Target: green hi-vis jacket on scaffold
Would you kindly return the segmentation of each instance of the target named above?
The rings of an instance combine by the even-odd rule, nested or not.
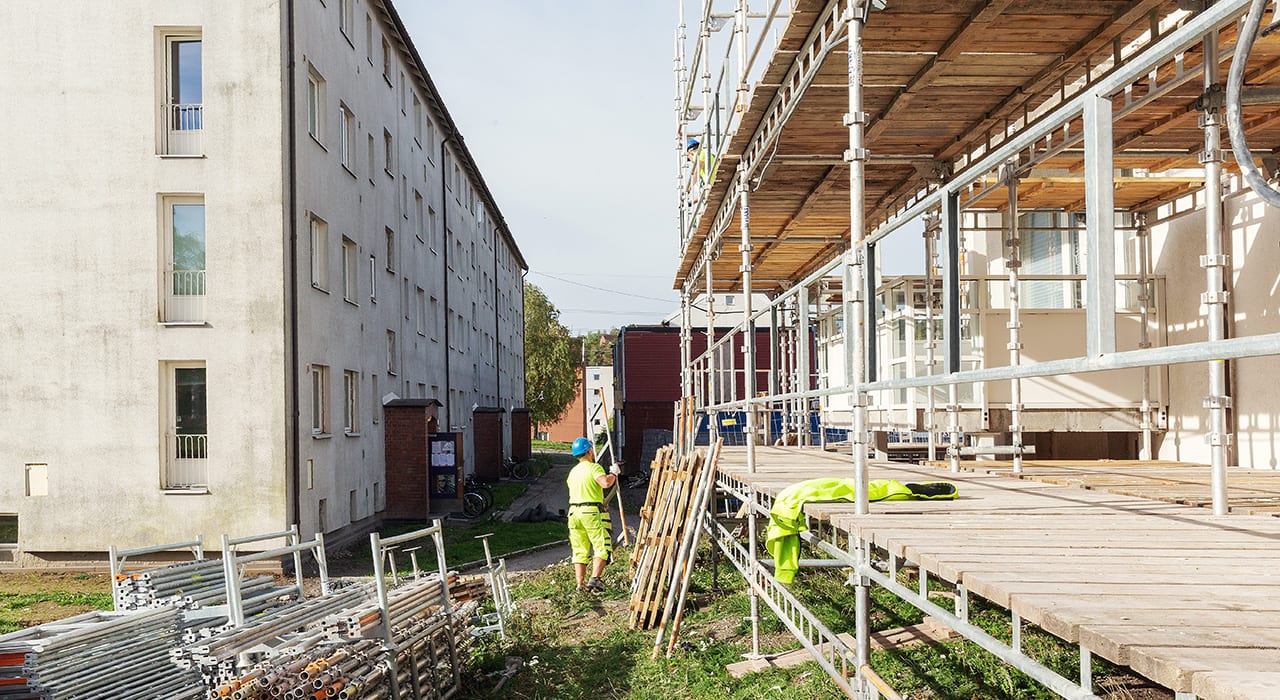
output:
[[[775,560],[775,577],[780,583],[791,584],[798,569],[800,545],[799,533],[807,530],[803,508],[806,503],[854,502],[856,492],[856,480],[847,478],[815,478],[788,486],[775,497],[770,513],[770,521],[766,535],[766,548]],[[871,480],[868,485],[868,501],[894,501],[924,499],[955,499],[957,494],[956,486],[947,482],[930,482],[919,484],[906,484],[891,480]]]

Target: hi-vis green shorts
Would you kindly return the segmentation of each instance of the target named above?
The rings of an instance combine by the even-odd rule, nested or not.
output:
[[[594,557],[610,561],[612,552],[611,525],[611,517],[607,509],[595,504],[570,505],[568,519],[569,538],[572,551],[572,562],[576,564],[586,564],[590,562],[594,549]]]

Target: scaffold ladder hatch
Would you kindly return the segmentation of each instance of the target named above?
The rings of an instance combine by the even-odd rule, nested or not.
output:
[[[592,445],[596,444],[595,436],[601,432],[605,435],[603,446],[596,447],[596,462],[602,463],[606,453],[613,464],[618,464],[619,460],[612,444],[611,433],[608,423],[608,414],[604,391],[597,386],[593,391],[600,400],[591,411],[587,421],[587,429]],[[620,485],[615,484],[614,490],[622,526],[622,531],[616,540],[631,545],[627,527]]]

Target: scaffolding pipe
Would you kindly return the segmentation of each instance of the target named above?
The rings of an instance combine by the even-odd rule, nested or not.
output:
[[[941,226],[940,217],[932,214],[925,218],[924,236],[926,267],[925,276],[926,296],[926,376],[932,377],[935,371],[936,357],[936,341],[934,325],[934,273],[936,262],[936,239]],[[936,418],[936,408],[935,387],[927,387],[925,427],[928,432],[928,460],[932,462],[937,459]]]
[[[1151,289],[1149,274],[1150,264],[1150,233],[1147,223],[1146,212],[1135,215],[1137,226],[1135,234],[1138,244],[1138,296],[1140,320],[1140,332],[1139,349],[1146,349],[1151,347],[1149,332]],[[1142,438],[1139,459],[1151,461],[1153,453],[1153,425],[1152,418],[1150,368],[1143,366],[1142,372],[1141,426]]]
[[[712,262],[711,252],[706,255],[705,273],[707,302],[706,317],[708,385],[708,404],[718,404],[723,402],[719,390],[720,368],[719,353],[711,351],[716,342],[714,321],[715,313]],[[718,423],[714,410],[708,412],[708,419],[709,439],[714,441],[718,436]]]
[[[1205,109],[1201,119],[1204,135],[1204,150],[1200,158],[1204,166],[1206,254],[1199,261],[1206,272],[1207,290],[1202,296],[1202,302],[1206,307],[1206,323],[1209,343],[1225,339],[1225,308],[1228,302],[1228,293],[1224,288],[1224,268],[1229,265],[1228,256],[1223,253],[1222,236],[1222,197],[1221,166],[1222,161],[1220,111],[1210,100],[1204,100]],[[1208,395],[1205,402],[1209,410],[1209,435],[1213,513],[1224,516],[1227,512],[1226,466],[1231,438],[1226,426],[1226,411],[1230,404],[1226,383],[1227,367],[1224,359],[1209,362],[1208,375]],[[1206,93],[1218,87],[1220,69],[1217,60],[1217,32],[1212,31],[1204,35],[1204,56],[1216,58],[1205,62],[1204,85]]]
[[[1015,164],[1011,162],[1006,165],[1005,174],[1008,198],[1007,222],[1008,238],[1006,242],[1009,250],[1007,264],[1009,280],[1009,319],[1007,323],[1008,335],[1009,365],[1014,368],[1021,364],[1021,337],[1019,270],[1021,266],[1020,253],[1020,237],[1018,225],[1019,212],[1017,198],[1018,179]],[[1009,429],[1013,451],[1013,473],[1020,474],[1023,469],[1022,401],[1021,378],[1013,377],[1010,381],[1010,424]]]
[[[800,381],[798,388],[801,393],[811,390],[811,377],[810,340],[811,336],[810,319],[810,300],[808,286],[803,286],[798,295],[798,374]],[[810,427],[810,409],[811,403],[808,398],[796,399],[801,409],[800,417],[801,427],[799,443],[801,447],[809,447],[811,442]]]

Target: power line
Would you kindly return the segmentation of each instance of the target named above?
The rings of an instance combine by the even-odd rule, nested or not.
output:
[[[580,277],[597,278],[601,277],[612,278],[635,278],[658,279],[671,279],[670,275],[629,274],[603,273],[588,273],[572,272],[554,271],[551,273],[538,273],[541,274],[549,274],[562,275],[572,277]]]
[[[665,299],[652,297],[609,289],[562,278],[547,273],[530,270],[531,274],[536,274],[565,283],[608,293],[637,298],[661,302],[671,304],[675,304],[679,300]]]

